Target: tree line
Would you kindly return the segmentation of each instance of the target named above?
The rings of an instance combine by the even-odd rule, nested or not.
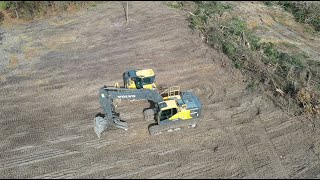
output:
[[[13,18],[18,18],[31,19],[37,16],[45,15],[48,11],[48,10],[61,11],[65,11],[70,6],[74,6],[78,8],[83,7],[91,3],[94,3],[94,1],[0,1],[0,9],[1,11],[5,11],[11,14]]]

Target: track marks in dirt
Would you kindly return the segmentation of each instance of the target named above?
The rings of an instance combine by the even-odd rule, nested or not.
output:
[[[120,2],[104,3],[94,11],[85,12],[66,18],[61,26],[50,23],[41,22],[30,25],[29,30],[17,30],[17,32],[35,36],[34,32],[39,32],[38,39],[33,45],[39,46],[49,39],[61,35],[65,36],[76,31],[76,39],[71,39],[70,44],[56,42],[56,48],[42,50],[33,61],[31,76],[25,79],[13,78],[0,87],[0,102],[1,106],[0,123],[1,177],[44,178],[171,178],[206,178],[210,177],[225,178],[260,178],[299,177],[316,176],[319,161],[310,147],[318,139],[312,138],[310,128],[296,119],[287,117],[279,110],[259,96],[245,92],[245,85],[239,80],[232,78],[236,73],[227,68],[221,66],[221,62],[228,61],[225,56],[206,46],[190,30],[184,16],[158,2],[132,2],[130,9],[130,24],[126,26],[122,7]],[[191,89],[198,95],[203,105],[203,116],[195,129],[188,129],[158,136],[148,136],[147,123],[143,118],[142,109],[148,107],[148,103],[131,102],[129,106],[119,107],[120,114],[128,122],[129,130],[116,129],[105,132],[99,140],[93,130],[93,117],[102,110],[97,97],[99,87],[122,81],[121,73],[131,68],[154,68],[159,83],[167,82],[168,85],[180,85],[183,90]]]
[[[103,163],[95,163],[97,164],[92,164],[88,167],[89,166],[84,166],[75,168],[73,167],[66,169],[49,173],[39,176],[33,177],[36,179],[46,179],[48,178],[53,179],[57,179],[76,178],[85,178],[82,176],[88,176],[86,177],[90,178],[90,174],[96,173],[98,171],[107,171],[115,167],[113,166],[107,166]]]
[[[272,172],[277,173],[277,175],[276,176],[280,178],[288,178],[288,173],[285,169],[282,164],[279,156],[277,152],[273,143],[268,135],[268,134],[259,116],[254,122],[254,124],[257,130],[260,137],[261,143],[265,146],[263,146],[266,150],[267,148],[268,156],[269,157],[271,162],[270,163],[273,168],[277,170]]]
[[[278,152],[269,136],[263,121],[259,119],[259,116],[264,117],[265,114],[267,116],[263,119],[271,119],[272,116],[276,117],[276,120],[279,121],[279,115],[277,111],[264,113],[266,109],[260,110],[260,107],[255,107],[260,104],[261,97],[253,98],[250,102],[248,96],[240,96],[243,98],[237,98],[238,103],[237,106],[208,106],[208,111],[211,107],[220,108],[220,110],[216,109],[211,115],[220,122],[220,126],[230,137],[230,141],[229,143],[237,149],[233,154],[238,154],[240,159],[238,162],[241,163],[244,171],[244,176],[252,178],[263,177],[288,177],[288,174],[283,166],[279,157]],[[232,101],[224,101],[224,103],[229,104],[235,101],[235,99]],[[217,146],[222,145],[219,142]],[[225,115],[229,114],[229,116]]]
[[[50,149],[45,151],[33,153],[26,156],[26,155],[18,157],[3,159],[1,162],[0,166],[0,170],[13,167],[26,165],[34,163],[41,161],[44,161],[49,159],[54,158],[61,156],[66,156],[77,153],[79,152],[71,152],[59,150]]]

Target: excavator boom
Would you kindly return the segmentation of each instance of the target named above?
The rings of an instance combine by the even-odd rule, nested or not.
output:
[[[105,86],[100,89],[99,94],[99,100],[102,107],[105,113],[105,117],[101,117],[99,116],[95,118],[95,123],[94,130],[98,137],[100,137],[102,132],[110,126],[115,126],[113,127],[121,128],[126,130],[129,128],[128,127],[126,122],[122,122],[118,116],[115,111],[115,106],[114,108],[113,101],[116,99],[140,100],[149,100],[155,103],[163,102],[163,98],[160,94],[153,90],[147,89],[133,89],[119,88],[107,87]]]

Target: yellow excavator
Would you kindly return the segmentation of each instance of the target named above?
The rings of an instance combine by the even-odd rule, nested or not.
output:
[[[109,87],[105,86],[100,89],[99,96],[100,103],[105,113],[97,115],[94,121],[94,131],[100,139],[101,133],[110,127],[122,128],[123,129],[128,130],[128,124],[120,119],[119,114],[115,112],[115,107],[114,102],[119,99],[136,100],[147,100],[152,103],[151,108],[144,110],[143,114],[146,120],[151,123],[148,128],[150,135],[159,134],[163,132],[179,130],[184,127],[192,128],[196,127],[199,118],[201,114],[201,110],[202,106],[199,100],[191,91],[181,92],[179,86],[174,86],[167,89],[160,93],[156,90],[144,89],[134,89],[115,87]]]

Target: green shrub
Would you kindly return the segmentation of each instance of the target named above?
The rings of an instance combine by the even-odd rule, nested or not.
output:
[[[91,4],[91,7],[97,7],[97,2],[93,1]]]
[[[201,29],[199,30],[203,29],[204,25],[207,20],[207,17],[203,14],[199,14],[196,16],[190,16],[189,19],[189,27],[190,27],[195,30],[196,29]]]
[[[280,53],[279,58],[281,61],[281,62],[285,63],[289,65],[291,65],[302,68],[304,67],[303,63],[301,62],[303,58],[301,54],[290,55],[286,53]]]
[[[253,79],[254,80],[252,80],[247,84],[246,89],[247,90],[251,91],[255,91],[257,88],[259,84],[259,82],[258,81]]]
[[[270,7],[276,4],[278,2],[276,1],[263,1],[265,5]]]
[[[263,46],[264,51],[263,51],[265,55],[271,59],[272,60],[274,60],[278,58],[279,57],[279,53],[275,48],[273,43],[266,43],[264,47]]]
[[[179,9],[183,6],[183,2],[173,1],[171,1],[167,3],[168,6],[175,9]]]
[[[286,10],[291,13],[292,13],[296,20],[297,21],[303,23],[307,23],[313,26],[315,26],[314,27],[316,31],[320,31],[320,3],[318,2],[309,2],[307,1],[306,3],[302,1],[278,1],[278,4],[284,8]]]
[[[5,1],[0,1],[0,10],[5,10],[7,7],[7,2]]]
[[[227,55],[232,55],[236,52],[236,48],[234,47],[232,43],[228,42],[223,42],[222,44],[222,48],[223,52]]]
[[[302,62],[303,56],[303,54],[296,54],[290,55],[286,53],[278,51],[275,46],[274,44],[269,42],[270,43],[263,43],[262,47],[264,51],[263,50],[264,54],[268,57],[268,61],[267,59],[264,59],[265,64],[269,63],[273,63],[273,64],[277,63],[282,67],[284,68],[288,66],[294,66],[298,67],[303,68],[304,66]]]
[[[232,35],[241,36],[242,32],[246,31],[247,30],[247,26],[245,22],[246,21],[242,21],[238,18],[233,18],[228,25],[228,29],[229,31]]]
[[[235,62],[237,63],[234,63],[235,68],[238,69],[243,69],[243,64],[239,63]]]
[[[260,38],[251,33],[247,33],[247,37],[251,45],[251,49],[254,50],[259,50],[260,48],[260,43],[259,45]]]
[[[320,83],[318,83],[315,87],[318,92],[320,92]]]
[[[314,26],[316,31],[320,31],[320,18],[319,16],[316,20],[316,18],[311,20],[311,24]]]

